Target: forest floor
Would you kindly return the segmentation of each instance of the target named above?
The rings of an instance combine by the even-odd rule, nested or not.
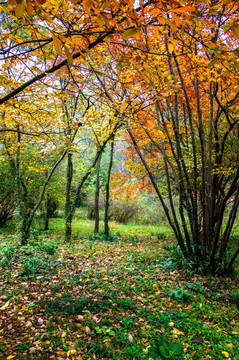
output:
[[[153,358],[162,359],[214,359],[238,359],[239,338],[238,309],[238,277],[224,278],[196,275],[189,267],[176,271],[175,262],[180,262],[180,255],[170,236],[163,232],[146,236],[138,235],[115,234],[107,240],[100,235],[80,236],[70,244],[62,244],[60,233],[47,237],[36,232],[27,246],[20,247],[17,235],[8,234],[0,237],[0,279],[1,283],[0,296],[0,359],[28,360],[47,359],[77,359],[140,360]]]

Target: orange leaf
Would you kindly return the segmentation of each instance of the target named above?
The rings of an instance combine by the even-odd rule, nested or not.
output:
[[[27,12],[29,16],[32,16],[33,14],[33,9],[32,5],[30,1],[28,1],[27,4]]]
[[[84,9],[86,10],[90,10],[92,6],[92,1],[90,0],[83,0],[82,4]]]

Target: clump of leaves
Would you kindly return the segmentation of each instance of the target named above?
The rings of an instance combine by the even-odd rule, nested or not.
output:
[[[107,241],[111,242],[115,240],[115,236],[116,235],[112,234],[107,235],[100,231],[101,232],[96,233],[93,233],[89,235],[89,240],[94,241],[99,241],[97,240],[103,241]]]
[[[158,240],[162,240],[166,239],[167,235],[163,232],[156,232],[154,235],[156,236]]]
[[[174,298],[177,299],[184,300],[188,300],[194,297],[193,296],[190,292],[184,290],[184,287],[180,287],[182,288],[178,288],[173,290],[168,293],[169,296]]]
[[[15,250],[13,246],[7,246],[4,250],[2,254],[1,265],[4,268],[9,267],[10,265],[14,260],[14,255],[13,257]]]
[[[53,243],[48,243],[50,244],[41,244],[37,246],[39,247],[37,247],[40,251],[44,252],[49,255],[54,255],[58,248],[58,246],[57,245]]]
[[[28,276],[34,274],[36,271],[39,264],[39,262],[38,258],[34,257],[29,257],[31,258],[26,259],[24,263],[22,271],[22,275]]]
[[[181,344],[177,342],[176,343],[172,343],[161,336],[159,336],[155,342],[155,344],[148,349],[148,354],[150,358],[155,359],[168,359],[172,360],[177,359],[182,359],[183,353],[183,348]]]
[[[112,234],[107,234],[109,235],[103,234],[102,236],[102,240],[111,242],[115,240],[115,236]]]

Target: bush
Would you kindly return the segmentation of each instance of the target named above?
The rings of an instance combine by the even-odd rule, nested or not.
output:
[[[137,203],[129,201],[114,201],[111,206],[110,209],[110,217],[114,219],[117,222],[125,224],[126,223],[133,219],[136,214],[140,211],[140,207]]]

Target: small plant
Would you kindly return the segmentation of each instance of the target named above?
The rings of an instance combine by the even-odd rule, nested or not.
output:
[[[148,354],[150,358],[155,359],[169,359],[171,360],[178,359],[182,358],[183,352],[183,348],[181,344],[177,342],[178,343],[172,343],[161,336],[159,336],[154,345],[155,346],[151,346],[148,350]]]
[[[113,234],[105,235],[107,234],[102,234],[102,240],[111,242],[115,240],[115,236]]]
[[[100,327],[102,328],[96,327],[95,326],[95,330],[97,333],[98,334],[108,335],[113,336],[115,335],[115,331],[110,328],[108,328],[108,327],[104,325],[105,326]]]
[[[22,272],[22,275],[26,275],[27,276],[31,275],[35,273],[38,265],[39,265],[39,262],[37,258],[35,257],[31,257],[25,260]]]
[[[53,243],[48,243],[50,244],[41,244],[37,246],[39,247],[37,247],[40,251],[44,252],[49,255],[54,255],[58,248],[58,246],[57,245]]]
[[[156,236],[158,240],[162,240],[166,239],[166,234],[163,232],[156,232],[155,235]]]
[[[101,238],[102,234],[100,233],[93,233],[89,235],[89,240],[94,241],[101,240]]]
[[[9,267],[12,262],[13,262],[14,258],[13,253],[14,255],[15,250],[14,247],[10,246],[7,246],[5,250],[3,252],[1,262],[2,267]]]
[[[190,292],[186,291],[185,291],[183,287],[176,289],[169,292],[168,294],[170,297],[174,297],[176,299],[187,300],[193,297],[193,296]]]

